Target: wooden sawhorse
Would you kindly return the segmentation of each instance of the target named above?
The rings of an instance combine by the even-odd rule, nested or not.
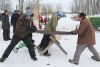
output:
[[[48,46],[42,51],[40,53],[41,57],[53,44],[54,42],[66,56],[67,54],[67,52],[63,49],[58,40],[55,40],[57,39],[53,36],[50,36],[51,41],[50,41]]]

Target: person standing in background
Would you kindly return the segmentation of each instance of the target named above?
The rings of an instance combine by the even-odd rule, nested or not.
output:
[[[18,10],[15,10],[11,17],[11,24],[13,27],[13,34],[15,32],[16,24],[17,21],[20,16],[20,14]]]
[[[9,14],[8,10],[5,10],[3,14],[2,12],[1,18],[2,22],[3,36],[3,39],[6,41],[10,40],[10,26],[8,12]]]
[[[46,25],[48,21],[48,18],[46,16],[44,19],[44,24]]]

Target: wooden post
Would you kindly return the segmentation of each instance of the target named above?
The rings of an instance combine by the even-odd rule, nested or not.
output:
[[[34,19],[34,23],[38,29],[39,27],[39,8],[40,4],[39,6],[39,0],[35,0],[37,1],[35,2],[33,7]]]
[[[24,0],[19,0],[19,10],[22,11],[23,11],[23,4]]]

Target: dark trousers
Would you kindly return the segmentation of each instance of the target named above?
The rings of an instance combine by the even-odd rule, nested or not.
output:
[[[3,30],[3,39],[5,40],[9,40],[10,38],[10,29],[5,30],[4,28]]]
[[[50,35],[44,35],[41,42],[39,46],[39,50],[40,49],[42,48],[43,50],[48,46],[50,41],[52,41],[50,39]],[[47,50],[44,54],[48,53],[48,52]]]
[[[28,48],[31,58],[35,57],[36,56],[34,48],[34,46],[31,39],[29,38],[31,37],[27,37],[23,39],[20,39],[14,36],[13,37],[13,38],[11,42],[7,48],[2,56],[2,58],[5,58],[3,59],[8,58],[9,55],[13,49],[18,43],[19,42],[22,40],[23,42],[24,40],[24,44],[25,43],[27,48]]]
[[[34,44],[35,41],[32,39],[32,33],[29,33],[29,36]]]
[[[15,31],[16,25],[13,25],[13,34]]]

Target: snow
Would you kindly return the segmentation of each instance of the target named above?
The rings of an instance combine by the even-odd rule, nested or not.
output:
[[[0,67],[98,67],[100,66],[100,62],[97,62],[91,59],[92,54],[91,53],[87,48],[84,52],[83,52],[81,56],[79,65],[75,65],[68,62],[69,59],[73,58],[73,56],[75,52],[77,39],[77,35],[62,35],[60,42],[62,47],[68,52],[68,55],[65,55],[55,44],[49,49],[49,53],[52,55],[50,57],[40,56],[37,50],[36,51],[37,56],[38,60],[36,61],[34,61],[30,58],[29,53],[27,48],[24,48],[20,49],[18,53],[16,53],[12,52],[8,58],[6,59],[4,63],[0,63]],[[80,24],[79,23],[75,23],[77,22],[71,20],[70,17],[70,16],[65,17],[67,18],[61,18],[63,19],[59,20],[60,24],[59,22],[58,27],[59,29],[57,30],[61,29],[59,27],[60,25],[59,24],[63,25],[61,27],[61,28],[65,27],[67,27],[62,30],[69,31],[73,30],[77,27],[75,26]],[[0,57],[1,57],[6,48],[10,43],[10,41],[3,41],[2,34],[2,30],[0,27]],[[35,33],[33,34],[33,38],[35,41],[35,45],[39,45],[39,43],[40,43],[43,36],[44,35],[40,34]],[[96,43],[95,47],[99,53],[100,55],[100,39],[99,41],[100,36],[100,32],[97,32],[96,30]],[[11,26],[11,36],[13,35],[12,28]]]
[[[93,17],[100,17],[100,14],[95,14],[97,15],[90,16]]]

